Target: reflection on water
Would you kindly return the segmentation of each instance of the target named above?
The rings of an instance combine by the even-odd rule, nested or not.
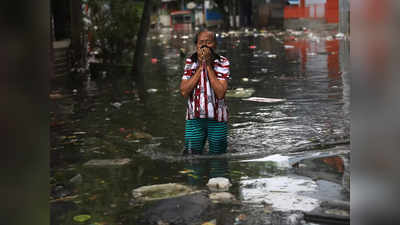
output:
[[[300,0],[298,1],[291,1],[296,3],[291,5],[284,7],[284,19],[299,19],[303,18],[312,19],[324,19],[328,23],[339,23],[339,0]]]
[[[195,186],[204,186],[210,178],[223,177],[230,179],[228,160],[226,159],[213,159],[198,161],[192,161],[186,162],[185,168],[188,172],[188,184]]]

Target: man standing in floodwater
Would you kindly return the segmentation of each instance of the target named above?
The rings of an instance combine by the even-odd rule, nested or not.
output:
[[[195,37],[195,42],[197,51],[191,57],[186,59],[183,76],[180,86],[181,93],[187,100],[186,124],[185,129],[185,148],[184,153],[198,154],[202,154],[206,139],[209,141],[209,154],[221,154],[226,152],[227,146],[227,132],[228,112],[224,97],[228,87],[228,79],[230,79],[229,60],[226,58],[215,53],[216,45],[216,34],[207,30],[201,30]]]

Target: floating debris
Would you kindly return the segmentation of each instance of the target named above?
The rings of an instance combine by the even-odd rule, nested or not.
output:
[[[285,99],[281,99],[271,98],[255,97],[251,97],[249,98],[243,99],[241,100],[250,101],[258,102],[269,103],[279,103],[284,102],[287,100]]]
[[[256,49],[256,46],[254,45],[249,46],[250,49]]]
[[[135,132],[133,133],[129,133],[129,134],[124,137],[126,138],[141,139],[152,139],[152,135],[144,132]]]
[[[264,202],[271,205],[273,209],[283,211],[299,210],[304,211],[310,211],[319,206],[320,200],[300,194],[306,192],[312,193],[318,191],[318,185],[311,178],[298,176],[278,176],[276,177],[246,180],[240,182],[240,191],[243,201],[251,203],[262,203]]]
[[[179,171],[179,173],[183,174],[192,173],[195,171],[193,170],[188,169],[186,170]]]
[[[217,224],[216,219],[212,219],[214,220],[211,220],[200,225],[216,225]]]
[[[228,191],[229,189],[232,185],[229,180],[229,179],[222,177],[218,177],[216,178],[212,178],[208,181],[207,185],[211,191]]]
[[[132,190],[132,194],[135,199],[141,201],[149,201],[173,198],[186,195],[193,193],[193,190],[189,187],[181,184],[173,183],[169,183],[165,184],[160,184],[147,186],[143,186]]]
[[[250,80],[247,78],[242,78],[242,81],[247,82]]]
[[[262,80],[258,79],[252,79],[249,81],[254,82],[260,82]]]
[[[275,54],[268,54],[267,57],[270,58],[276,58],[278,56]]]
[[[71,183],[78,184],[82,183],[82,178],[81,174],[78,174],[76,175],[69,180]]]
[[[158,61],[158,59],[156,58],[152,58],[151,61],[152,64],[156,64]]]
[[[158,92],[158,89],[151,88],[146,90],[148,94],[149,93],[154,93]]]
[[[247,89],[241,88],[237,88],[233,90],[228,90],[226,94],[226,97],[242,98],[246,98],[251,97],[251,95],[256,91],[252,88]]]
[[[56,94],[49,94],[50,99],[56,100],[57,99],[61,99],[65,97],[65,96],[58,93],[54,93]]]
[[[235,196],[228,192],[216,192],[209,194],[209,198],[214,202],[223,203],[228,203],[232,202],[236,200]]]
[[[118,109],[120,109],[120,108],[122,105],[122,103],[118,102],[114,102],[116,103],[111,103],[111,105]]]
[[[291,49],[296,48],[294,46],[290,45],[284,45],[284,48],[287,49]]]
[[[276,155],[271,155],[266,157],[257,159],[245,160],[239,161],[242,162],[271,162],[275,163],[277,167],[282,168],[290,168],[291,166],[289,162],[289,158],[291,157],[281,155],[279,154],[274,154]]]
[[[334,36],[338,39],[343,39],[345,37],[344,33],[338,33]]]
[[[122,166],[126,165],[130,163],[131,159],[127,158],[124,158],[120,159],[94,159],[89,161],[83,164],[85,165],[82,166],[91,167],[99,167],[116,166]]]

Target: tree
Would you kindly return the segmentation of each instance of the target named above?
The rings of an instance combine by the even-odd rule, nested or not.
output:
[[[142,10],[142,3],[129,0],[88,0],[88,3],[90,11],[88,18],[87,18],[90,22],[88,30],[91,34],[92,38],[91,42],[92,48],[98,48],[100,51],[100,56],[105,63],[117,64],[126,63],[130,63],[134,47],[134,37],[137,31],[139,20],[139,16]]]
[[[146,39],[150,24],[150,18],[152,3],[153,0],[146,0],[145,3],[141,19],[140,26],[137,37],[136,46],[133,62],[133,66],[132,71],[133,75],[136,75],[137,73],[141,73],[142,69],[144,54],[145,47],[146,43]]]
[[[82,25],[82,21],[81,0],[71,0],[70,4],[71,4],[70,10],[71,18],[71,43],[73,51],[73,57],[74,61],[77,61],[83,59],[83,55],[82,52],[83,48],[82,35],[83,29]]]

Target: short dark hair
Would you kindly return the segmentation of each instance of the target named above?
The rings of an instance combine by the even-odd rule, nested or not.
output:
[[[216,41],[216,33],[212,31],[205,29],[203,29],[198,32],[196,34],[194,38],[194,44],[197,44],[198,38],[199,35],[204,32],[209,32],[213,34],[214,41]]]

